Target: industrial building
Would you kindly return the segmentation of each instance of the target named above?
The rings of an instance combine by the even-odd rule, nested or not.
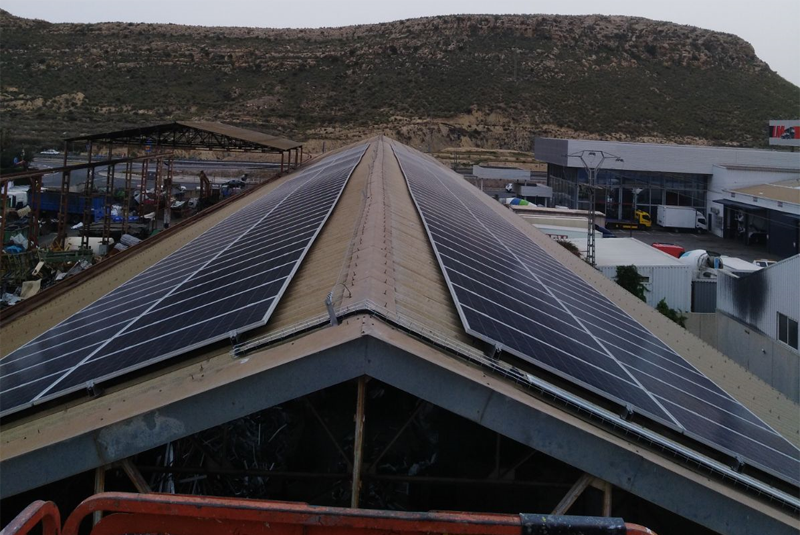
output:
[[[726,196],[713,201],[723,206],[724,210],[721,218],[724,237],[739,240],[745,243],[767,242],[768,252],[782,259],[800,253],[800,178],[793,178],[772,183],[725,189]],[[719,208],[712,207],[711,211],[719,213]]]
[[[800,255],[796,255],[749,275],[739,277],[721,271],[717,280],[717,348],[732,359],[788,397],[796,403],[800,403],[800,346],[798,342],[798,323],[800,319]]]
[[[605,160],[599,170],[595,180],[603,193],[596,196],[596,210],[605,213],[609,219],[630,219],[635,209],[643,210],[654,216],[658,205],[690,206],[702,212],[708,220],[710,232],[721,237],[734,238],[737,227],[733,220],[735,214],[727,209],[730,205],[730,190],[800,178],[800,152],[736,148],[543,138],[535,140],[535,157],[548,165],[548,185],[553,188],[553,203],[573,208],[588,209],[588,193],[578,185],[587,183],[588,175],[578,155],[583,152],[597,154],[601,151],[615,157]],[[780,233],[770,238],[770,250],[782,256],[791,256],[791,245],[786,245],[787,235]],[[784,216],[775,217],[781,225],[785,225]],[[796,218],[787,215],[794,223],[796,229]]]
[[[472,172],[476,185],[484,192],[500,200],[511,198],[520,198],[541,206],[551,206],[552,189],[545,185],[540,172],[533,173],[529,170],[510,166],[486,165],[473,165]]]
[[[800,422],[796,405],[761,380],[686,332],[435,160],[381,136],[332,152],[122,253],[3,312],[0,339],[1,514],[13,514],[35,499],[57,495],[68,502],[103,489],[292,500],[326,506],[421,511],[442,510],[618,516],[665,533],[794,534],[800,505]]]
[[[635,265],[639,274],[643,279],[642,283],[646,289],[645,294],[647,304],[654,308],[663,298],[669,307],[682,312],[692,311],[692,280],[693,272],[691,266],[664,252],[634,238],[596,239],[596,268],[611,280],[615,280],[617,267]],[[587,240],[585,231],[582,237],[568,240],[576,245],[585,257]]]

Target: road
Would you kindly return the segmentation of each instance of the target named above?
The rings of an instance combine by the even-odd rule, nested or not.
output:
[[[764,258],[779,260],[768,253],[765,245],[747,245],[731,239],[723,239],[711,233],[696,234],[692,232],[675,232],[655,226],[652,230],[633,231],[617,230],[613,231],[616,236],[621,237],[631,236],[647,244],[658,243],[670,243],[682,246],[688,251],[698,249],[711,250],[723,255],[740,258],[747,261]]]
[[[214,171],[237,171],[244,173],[250,171],[270,169],[278,169],[281,164],[262,162],[215,161],[199,160],[174,160],[174,185],[192,187],[199,184],[199,172],[204,169],[213,183],[225,183],[232,177],[213,177]],[[37,168],[54,168],[63,166],[63,157],[38,156],[34,162]],[[43,186],[47,188],[60,188],[61,182],[61,173],[54,173],[43,176]],[[71,186],[82,184],[86,181],[87,170],[78,170],[71,174]],[[95,180],[97,188],[105,184],[107,168],[100,167],[95,170]],[[115,188],[124,186],[124,177],[121,173],[125,167],[121,165],[116,167],[114,184]],[[134,172],[134,182],[138,182],[142,166],[141,162],[135,162],[133,166]],[[71,158],[68,163],[73,164],[85,163],[87,158]]]

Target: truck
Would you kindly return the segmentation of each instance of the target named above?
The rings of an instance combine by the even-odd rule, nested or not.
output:
[[[659,205],[657,212],[657,222],[660,227],[678,230],[692,230],[702,232],[708,230],[707,221],[704,215],[693,207],[681,206]]]
[[[747,275],[763,268],[759,265],[734,257],[722,255],[716,252],[699,249],[695,250],[687,251],[681,255],[679,259],[682,264],[690,265],[693,269],[693,279],[697,280],[708,279],[715,279],[719,270],[724,270],[737,276]]]
[[[626,229],[649,229],[652,224],[650,214],[641,210],[635,210],[633,219],[608,219],[607,217],[605,227],[609,229],[613,228]]]
[[[61,200],[61,192],[57,190],[42,190],[40,200],[40,212],[43,214],[56,214],[59,212]],[[85,202],[85,198],[82,193],[74,192],[68,192],[67,210],[68,214],[77,215],[83,214]],[[95,215],[95,220],[102,217],[105,205],[105,197],[102,195],[94,195],[91,201],[92,207],[92,211]]]

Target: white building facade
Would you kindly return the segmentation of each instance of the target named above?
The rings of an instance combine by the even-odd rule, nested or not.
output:
[[[596,164],[602,153],[611,157],[604,161],[597,174],[597,183],[604,187],[596,197],[596,210],[604,212],[611,219],[630,219],[635,209],[642,209],[654,216],[658,205],[690,206],[702,212],[709,219],[711,233],[725,237],[725,205],[715,202],[724,198],[726,190],[760,184],[782,181],[800,176],[800,152],[738,148],[541,138],[537,138],[535,144],[535,157],[548,165],[548,183],[553,189],[553,203],[573,208],[588,209],[588,196],[579,185],[589,181],[581,159],[572,155],[582,153],[590,165]]]

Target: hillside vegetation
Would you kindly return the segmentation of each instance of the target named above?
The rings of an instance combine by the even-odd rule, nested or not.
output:
[[[800,117],[800,89],[777,75],[755,55],[752,46],[736,36],[639,18],[592,16],[448,16],[351,27],[289,30],[116,23],[90,24],[57,24],[18,18],[0,10],[0,109],[4,126],[15,129],[15,135],[44,146],[65,136],[180,119],[217,120],[277,133],[329,147],[375,133],[385,133],[409,143],[434,150],[454,146],[530,150],[533,135],[750,145],[765,145],[767,119]]]

